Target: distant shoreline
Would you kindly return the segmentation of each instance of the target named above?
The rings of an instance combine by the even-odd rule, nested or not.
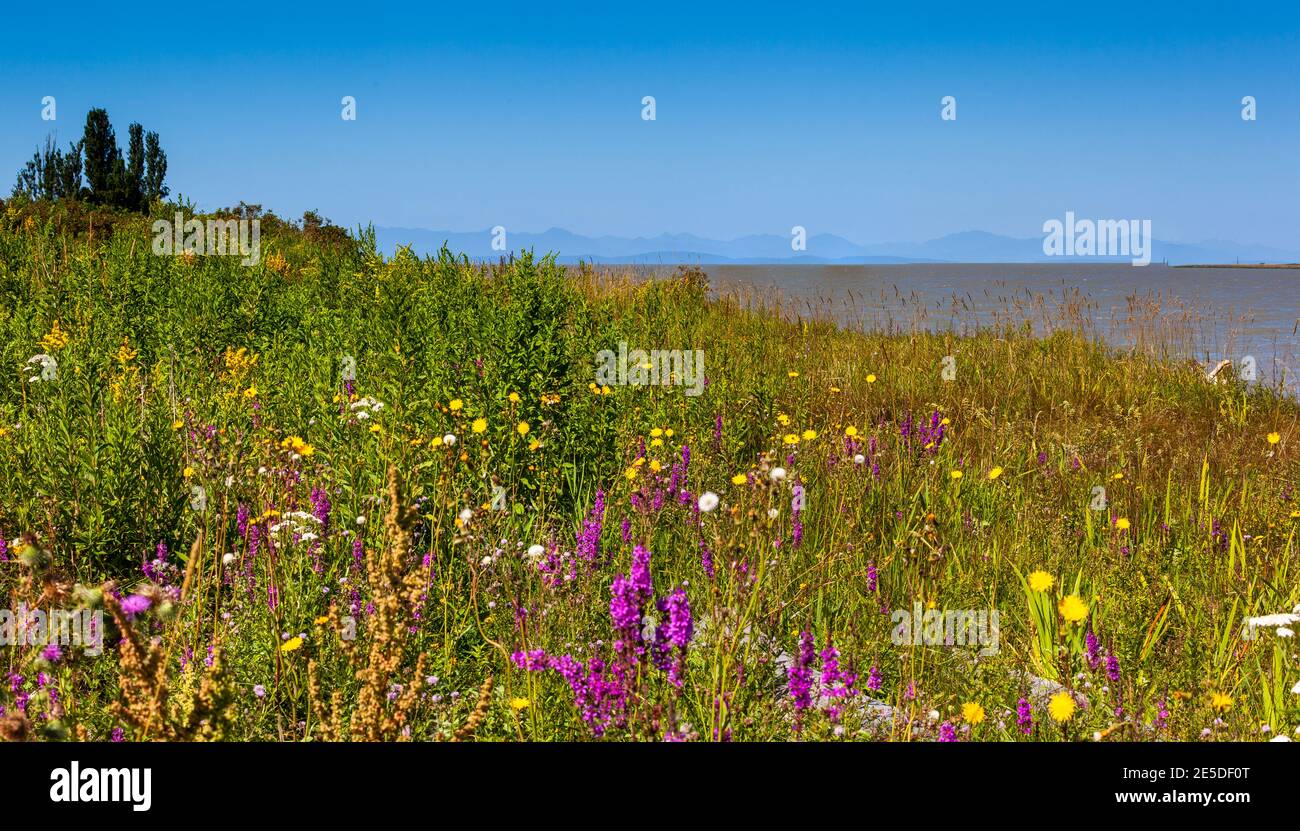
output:
[[[1300,263],[1278,264],[1256,263],[1258,264],[1186,264],[1171,266],[1175,268],[1231,268],[1235,269],[1239,268],[1248,269],[1300,269]]]

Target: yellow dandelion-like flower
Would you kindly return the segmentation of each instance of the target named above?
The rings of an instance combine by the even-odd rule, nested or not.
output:
[[[510,705],[513,710],[517,712],[526,709],[530,704],[529,699],[520,697],[511,698]]]
[[[630,466],[625,471],[625,477],[629,480],[635,479],[637,475],[638,471],[635,466]]]
[[[828,389],[833,394],[838,394],[842,391],[838,386],[833,386]]]
[[[294,651],[298,649],[303,645],[302,637],[294,636],[282,644],[281,651],[286,653]]]
[[[1276,432],[1270,432],[1267,436],[1267,440],[1270,445],[1275,445],[1279,443],[1281,439],[1280,433]]]
[[[661,463],[657,460],[652,460],[649,465],[650,469],[654,472],[659,472],[662,468]]]
[[[611,394],[611,388],[607,385],[603,385],[600,390],[601,394],[607,396]]]
[[[674,430],[670,428],[665,430],[665,436],[668,438],[672,438],[674,435]]]
[[[1230,696],[1220,692],[1215,692],[1211,694],[1211,707],[1218,712],[1225,712],[1233,706],[1235,700]]]
[[[177,420],[172,423],[173,430],[180,430],[184,426],[184,422],[181,420]]]
[[[1071,623],[1078,623],[1084,620],[1088,615],[1089,610],[1087,605],[1075,594],[1070,594],[1063,598],[1058,605],[1058,610],[1064,619]]]
[[[1117,530],[1129,530],[1131,523],[1127,518],[1122,517],[1115,520],[1115,526]]]
[[[987,477],[989,481],[995,480],[1004,472],[1002,467],[996,466],[988,471]]]
[[[195,471],[193,467],[186,466],[183,471],[183,477],[188,479],[194,475]]]
[[[852,425],[845,428],[845,435],[849,437],[853,437],[857,435],[858,431],[856,427]]]
[[[1112,480],[1121,480],[1124,478],[1124,474],[1122,472],[1118,472],[1111,476]]]
[[[650,431],[650,437],[655,438],[662,436],[664,432],[662,428],[655,428]]]
[[[986,714],[984,709],[978,702],[966,702],[962,707],[962,719],[973,726],[982,723],[985,719]]]
[[[786,426],[790,423],[790,419],[788,415],[782,413],[777,415],[777,419],[778,423],[782,426]]]
[[[531,451],[535,451],[541,446],[539,440],[534,439],[529,442],[528,449]]]
[[[515,392],[511,392],[508,396],[508,400],[512,403],[516,404],[520,402],[520,396]]]
[[[940,424],[945,426],[949,426],[951,423],[949,418],[945,417],[941,420]]]
[[[280,444],[281,448],[290,450],[302,456],[311,456],[314,452],[314,447],[306,442],[298,436],[292,435],[282,440]]]
[[[964,475],[961,470],[952,470],[950,473],[950,478],[955,481],[956,480],[960,480]]]
[[[653,447],[662,447],[664,443],[662,438],[653,438],[648,446]]]
[[[1048,710],[1052,719],[1058,723],[1068,722],[1073,716],[1077,708],[1076,702],[1068,692],[1061,691],[1053,695],[1049,701]]]
[[[460,411],[463,407],[463,401],[457,398],[450,401],[448,407],[450,411],[455,412]]]
[[[799,443],[799,437],[795,434],[791,433],[784,436],[783,441],[786,445],[795,445]]]
[[[869,384],[874,384],[878,378],[873,374],[868,374],[866,377],[866,382]]]
[[[516,432],[522,436],[527,434],[530,429],[530,425],[525,421],[520,421],[516,427]]]
[[[787,372],[789,378],[795,378],[799,377],[799,373],[796,371],[791,371]]]
[[[818,435],[817,432],[811,429],[808,429],[803,432],[802,436],[803,440],[810,441],[816,439]]]
[[[1041,570],[1036,570],[1030,574],[1028,580],[1030,588],[1034,591],[1039,592],[1045,592],[1051,589],[1054,582],[1053,576]]]
[[[317,625],[321,625],[325,624],[329,622],[329,616],[321,616],[316,618],[314,622]]]
[[[256,385],[251,385],[243,392],[243,397],[247,399],[254,399],[258,395],[258,391]]]
[[[735,485],[745,485],[749,479],[746,473],[738,473],[731,478],[731,482]]]
[[[487,428],[487,423],[486,419],[481,417],[474,420],[471,427],[473,433],[483,433]]]

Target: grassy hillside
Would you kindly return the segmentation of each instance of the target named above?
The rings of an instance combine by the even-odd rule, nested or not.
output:
[[[148,220],[9,202],[0,211],[0,583],[9,608],[103,609],[109,633],[103,655],[39,644],[5,649],[0,733],[9,738],[326,740],[341,739],[1057,740],[1262,739],[1300,728],[1300,659],[1281,618],[1244,631],[1246,617],[1288,613],[1299,604],[1300,407],[1267,389],[1210,383],[1188,363],[1137,351],[1121,354],[1065,329],[1041,337],[1014,323],[966,337],[918,332],[856,333],[732,297],[713,297],[696,271],[647,282],[526,259],[488,269],[452,257],[379,256],[371,238],[266,218],[257,266],[229,257],[153,255]],[[596,385],[598,352],[634,349],[703,350],[706,385],[697,397],[680,385]],[[927,644],[925,611],[999,614],[978,645]],[[916,639],[893,634],[919,608]]]

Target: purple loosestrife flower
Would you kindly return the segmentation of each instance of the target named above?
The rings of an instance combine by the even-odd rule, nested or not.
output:
[[[605,507],[603,490],[598,489],[596,494],[595,501],[589,514],[582,527],[576,536],[576,545],[575,552],[576,556],[589,563],[595,562],[599,553],[599,542],[602,530],[603,518]]]
[[[243,502],[239,502],[237,508],[236,522],[237,532],[240,538],[247,538],[249,515],[248,507]]]
[[[688,599],[683,587],[678,587],[666,598],[659,600],[656,605],[662,616],[655,633],[654,656],[656,666],[668,672],[670,682],[679,689],[682,685],[681,672],[684,667],[686,651],[693,634],[693,621]]]
[[[875,593],[877,590],[877,583],[878,575],[874,561],[868,563],[867,572],[867,589],[869,593]]]
[[[125,741],[125,733],[122,727],[114,727],[111,732],[111,742],[116,743],[120,743]]]
[[[51,643],[45,647],[41,654],[43,659],[51,663],[56,663],[63,658],[63,651],[59,645],[55,643]]]
[[[950,723],[946,721],[940,724],[938,741],[944,743],[953,743],[957,742],[957,737],[955,727]]]
[[[794,661],[787,671],[789,692],[794,701],[795,711],[803,711],[812,705],[811,692],[813,681],[811,668],[815,655],[812,634],[806,630],[800,634],[799,652]]]
[[[723,433],[723,415],[719,412],[715,417],[714,431],[713,436],[713,449],[715,453],[720,453]]]
[[[611,586],[610,616],[623,648],[619,651],[630,661],[634,661],[642,646],[642,620],[645,606],[653,596],[653,589],[650,571],[650,552],[642,545],[638,544],[634,549],[632,566],[627,576],[616,575]]]
[[[1121,677],[1119,663],[1117,657],[1113,654],[1108,654],[1106,661],[1106,669],[1108,678],[1112,682],[1119,682]]]
[[[842,679],[842,676],[840,672],[838,663],[839,653],[833,646],[827,645],[820,654],[822,665],[822,685],[830,685]]]
[[[877,665],[872,665],[869,671],[868,678],[866,682],[867,689],[873,692],[879,691],[882,685],[882,679]]]
[[[310,497],[312,505],[312,514],[320,523],[322,533],[328,529],[329,522],[332,505],[326,490],[313,486]]]
[[[715,575],[715,570],[713,557],[713,553],[703,540],[699,544],[701,552],[701,565],[707,576],[712,580]]]
[[[8,562],[9,558],[8,554],[9,544],[7,540],[2,536],[0,536],[0,562]]]
[[[630,519],[625,516],[622,521],[621,526],[621,536],[622,542],[626,544],[631,542],[631,526]]]
[[[1032,710],[1029,701],[1023,697],[1019,699],[1017,706],[1017,723],[1022,732],[1027,735],[1032,732],[1033,723]]]
[[[1086,659],[1090,669],[1095,670],[1099,663],[1099,644],[1091,628],[1087,633],[1085,638],[1086,652]]]

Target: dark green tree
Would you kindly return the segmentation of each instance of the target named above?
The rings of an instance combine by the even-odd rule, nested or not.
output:
[[[150,131],[145,135],[145,159],[146,165],[143,181],[143,195],[146,205],[165,198],[169,191],[164,184],[167,167],[167,161],[166,154],[161,149],[157,132]]]
[[[58,149],[53,136],[48,136],[43,150],[38,150],[19,173],[17,182],[13,190],[15,195],[25,195],[30,198],[53,200],[65,198],[79,198],[81,189],[82,158],[80,142],[71,144],[66,154]]]
[[[83,139],[84,169],[91,201],[103,204],[114,204],[115,192],[122,182],[115,173],[121,158],[114,131],[106,111],[100,107],[88,111]]]
[[[55,146],[53,137],[49,137],[43,150],[39,149],[19,173],[13,192],[34,199],[86,198],[93,203],[147,212],[151,203],[166,197],[169,191],[164,184],[167,166],[166,155],[161,148],[157,133],[145,131],[139,123],[132,123],[128,128],[129,139],[127,153],[123,156],[106,110],[98,107],[88,112],[82,139],[64,153]],[[82,187],[83,172],[87,187]]]
[[[145,145],[142,126],[138,123],[132,123],[129,127],[129,139],[126,168],[127,194],[128,207],[134,210],[140,210],[143,206],[143,197],[145,181]]]

